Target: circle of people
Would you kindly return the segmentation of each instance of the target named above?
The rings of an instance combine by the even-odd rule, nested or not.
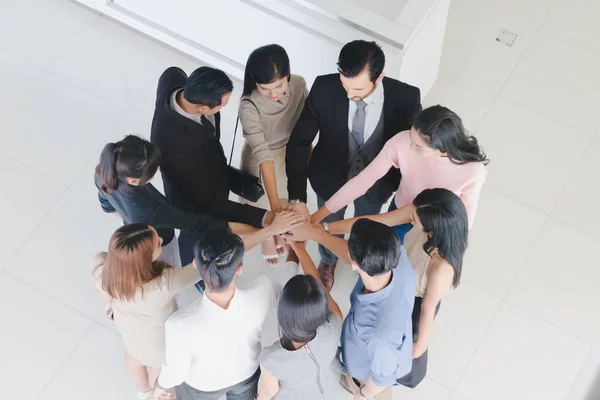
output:
[[[340,385],[357,400],[390,398],[392,385],[417,386],[426,376],[429,339],[443,296],[459,285],[469,229],[473,223],[488,160],[475,138],[466,132],[459,116],[440,104],[422,110],[419,89],[384,75],[385,55],[377,43],[358,40],[345,45],[338,56],[337,73],[317,77],[309,92],[302,76],[291,74],[289,57],[281,46],[273,44],[255,49],[248,58],[238,114],[244,140],[240,170],[247,176],[259,178],[265,193],[257,202],[230,200],[231,170],[221,142],[220,111],[231,99],[234,84],[222,70],[200,67],[189,76],[177,66],[166,69],[159,79],[150,142],[133,134],[104,147],[94,177],[102,210],[119,217],[124,224],[111,236],[107,252],[99,254],[92,275],[105,300],[105,312],[121,333],[126,350],[125,369],[138,388],[138,399],[220,400],[332,399]],[[242,286],[236,283],[243,269],[243,253],[259,245],[266,264],[291,271],[288,282],[278,283],[264,275]],[[338,257],[359,275],[350,295],[350,309],[345,318],[331,294]],[[262,327],[271,306],[277,306],[279,340],[264,349],[261,344]],[[177,294],[195,286],[203,295],[178,309]],[[311,215],[307,206],[307,178],[317,196],[318,210]],[[306,249],[308,240],[319,243],[320,260],[317,268]],[[150,183],[160,169],[165,196]],[[354,203],[354,218],[343,219],[348,204]],[[392,197],[388,212],[380,212]]]

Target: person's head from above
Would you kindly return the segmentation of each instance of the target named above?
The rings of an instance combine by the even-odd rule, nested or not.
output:
[[[374,42],[370,42],[362,40],[357,40],[346,44],[342,49],[339,55],[338,62],[338,70],[340,73],[340,79],[349,99],[357,102],[367,97],[374,92],[377,86],[384,77],[385,56],[381,48]]]
[[[423,190],[414,200],[413,204],[415,209],[412,216],[413,229],[417,229],[427,234],[427,240],[423,246],[423,250],[430,255],[436,253],[451,265],[454,270],[453,287],[459,285],[462,269],[463,258],[468,244],[468,218],[465,206],[460,198],[448,189],[436,188]]]
[[[223,229],[210,229],[204,233],[195,246],[194,251],[194,263],[205,283],[207,293],[221,293],[225,291],[235,284],[235,279],[242,273],[242,264],[244,252],[244,245],[241,238],[229,230]]]
[[[454,112],[447,108],[440,105],[435,105],[421,111],[415,118],[410,133],[413,150],[424,156],[447,157],[454,163],[459,165],[474,162],[482,162],[486,165],[489,161],[486,155],[480,147],[477,140],[474,136],[470,136],[464,127],[461,118]]]
[[[109,193],[116,191],[121,185],[126,186],[143,186],[151,182],[159,168],[161,154],[158,147],[146,140],[134,135],[128,135],[122,140],[115,143],[108,143],[104,148],[100,157],[100,162],[96,168],[96,172],[99,177],[102,191]]]
[[[358,272],[363,281],[369,277],[375,277],[383,275],[391,271],[398,265],[402,251],[399,239],[394,230],[386,225],[369,219],[364,218],[358,220],[353,224],[348,242],[349,254],[352,268]]]
[[[134,223],[120,227],[111,236],[107,253],[101,255],[103,268],[102,273],[102,287],[111,297],[125,301],[132,300],[139,289],[143,291],[143,285],[162,275],[165,268],[171,268],[168,264],[157,260],[162,251],[162,240],[153,227],[143,223]]]
[[[273,101],[279,100],[288,90],[288,83],[290,79],[290,65],[289,58],[284,48],[276,44],[270,44],[259,48],[253,51],[250,55],[246,64],[244,81],[243,96],[249,96],[255,88],[262,95]]]
[[[280,336],[280,342],[283,347],[288,350],[294,350],[316,338],[318,328],[328,321],[329,310],[327,297],[322,286],[314,277],[307,275],[297,275],[289,280],[284,287],[279,300],[278,307],[278,320]]]
[[[183,98],[186,103],[184,109],[188,112],[192,114],[213,115],[220,111],[228,102],[231,96],[233,89],[233,83],[229,77],[223,71],[209,67],[200,67],[193,72],[188,78],[185,85],[183,93]]]

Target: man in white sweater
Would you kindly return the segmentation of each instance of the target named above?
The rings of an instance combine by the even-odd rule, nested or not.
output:
[[[230,231],[215,230],[206,234],[196,245],[194,262],[206,284],[206,291],[203,297],[172,315],[166,323],[166,350],[165,359],[156,385],[155,396],[161,399],[174,399],[176,394],[178,400],[217,400],[225,395],[228,400],[252,400],[256,394],[260,373],[258,358],[261,348],[262,326],[271,306],[276,304],[280,289],[263,275],[245,288],[236,288],[236,278],[241,274],[244,247],[241,239]]]

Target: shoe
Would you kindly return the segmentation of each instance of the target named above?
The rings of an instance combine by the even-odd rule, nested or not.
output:
[[[204,294],[206,289],[205,282],[202,280],[201,280],[196,283],[195,284],[196,289],[202,294]]]
[[[149,400],[153,399],[153,395],[154,393],[153,391],[145,392],[141,392],[139,389],[137,392],[137,399],[142,400]]]
[[[322,260],[319,265],[318,270],[321,280],[326,289],[330,291],[334,284],[334,276],[335,272],[336,264],[325,264]]]

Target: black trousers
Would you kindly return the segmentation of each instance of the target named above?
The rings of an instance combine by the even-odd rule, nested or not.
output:
[[[410,388],[414,388],[423,381],[427,372],[427,367],[428,349],[421,356],[412,360],[412,371],[403,377],[398,379],[396,383]],[[413,309],[412,316],[413,337],[413,341],[418,340],[419,324],[421,314],[422,298],[420,297],[416,297]],[[436,307],[435,314],[436,316],[441,305],[441,300]]]

